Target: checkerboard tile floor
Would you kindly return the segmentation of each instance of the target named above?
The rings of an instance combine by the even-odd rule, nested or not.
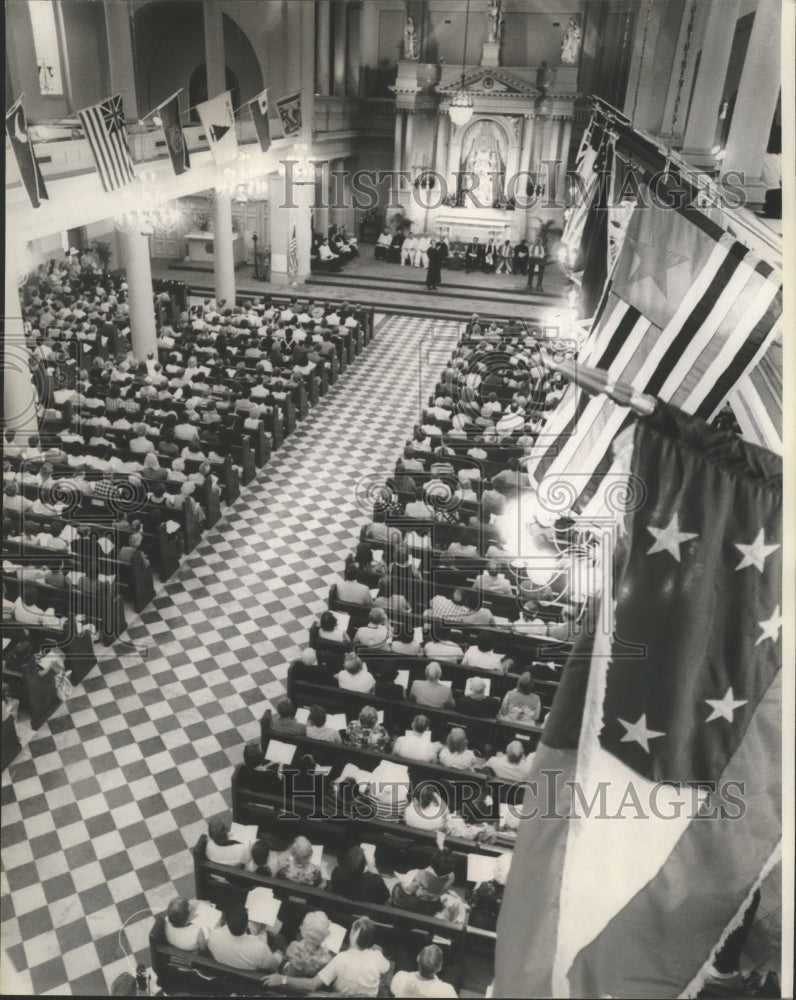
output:
[[[116,975],[149,960],[148,937],[153,918],[175,894],[193,896],[192,847],[213,815],[230,813],[230,776],[246,742],[258,738],[259,721],[269,701],[283,693],[287,665],[296,656],[368,514],[367,487],[390,471],[459,333],[456,323],[395,316],[378,318],[378,336],[262,472],[165,585],[73,695],[30,740],[2,778],[2,870],[0,874],[0,931],[5,958],[0,967],[0,993],[106,995]]]

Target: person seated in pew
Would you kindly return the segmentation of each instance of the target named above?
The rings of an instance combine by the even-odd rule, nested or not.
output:
[[[338,599],[346,603],[360,604],[367,607],[373,606],[373,597],[366,584],[359,582],[359,572],[355,564],[351,563],[344,566],[343,580],[336,583]]]
[[[252,873],[268,877],[272,875],[271,869],[268,863],[270,855],[270,847],[267,841],[262,839],[254,842],[251,847],[251,855],[250,859],[245,866],[246,871]]]
[[[387,569],[382,562],[374,557],[373,548],[367,542],[363,541],[358,544],[355,553],[346,557],[346,564],[353,563],[359,572],[360,576],[364,575],[377,578],[383,576]]]
[[[374,945],[375,935],[375,925],[368,917],[359,917],[352,923],[349,935],[349,948],[336,954],[327,965],[311,979],[273,973],[261,980],[266,987],[286,987],[308,993],[326,990],[335,995],[370,997],[386,996],[392,966],[378,946]]]
[[[424,947],[417,956],[417,972],[401,971],[395,973],[390,984],[391,994],[397,998],[455,998],[459,995],[451,984],[438,978],[443,966],[443,953],[437,944],[431,944]]]
[[[481,632],[478,637],[476,645],[468,647],[462,659],[463,665],[497,673],[505,673],[510,662],[504,655],[494,650],[494,638],[489,632]]]
[[[494,559],[490,559],[486,569],[476,579],[473,585],[473,590],[480,590],[484,592],[509,596],[514,592],[511,583],[499,570],[499,563]]]
[[[456,702],[456,709],[459,713],[483,719],[496,718],[500,705],[500,701],[497,697],[488,696],[486,692],[486,683],[483,678],[473,677],[470,682],[469,693],[462,696]]]
[[[291,664],[292,675],[295,680],[316,684],[329,684],[332,676],[326,669],[318,664],[317,655],[314,649],[307,647],[301,653],[298,659]]]
[[[416,680],[412,683],[409,694],[409,701],[432,708],[444,709],[453,707],[454,701],[450,685],[441,684],[442,668],[438,662],[432,661],[425,667],[425,680]]]
[[[406,758],[430,763],[436,761],[441,745],[431,740],[431,734],[429,730],[429,721],[426,716],[419,714],[413,718],[410,730],[396,739],[393,749],[394,754]]]
[[[473,536],[473,532],[467,527],[459,526],[452,526],[450,533],[450,542],[448,546],[444,551],[443,556],[450,556],[477,557],[479,553],[476,542],[478,540]]]
[[[380,586],[378,595],[375,602],[376,608],[383,610],[392,621],[405,621],[411,613],[411,608],[404,594],[400,593],[390,593],[388,587]]]
[[[443,662],[458,663],[462,658],[464,652],[460,646],[452,640],[446,639],[436,639],[430,638],[425,643],[423,650],[423,655],[430,659],[438,660]]]
[[[312,739],[327,741],[334,743],[341,743],[342,739],[340,733],[336,730],[326,725],[327,717],[327,712],[320,706],[314,705],[309,708],[309,714],[306,726],[306,736]]]
[[[403,884],[400,879],[393,887],[390,899],[391,904],[402,909],[407,909],[433,916],[442,906],[442,897],[453,885],[455,878],[452,856],[448,849],[442,848],[436,852],[427,867],[414,871],[411,878]]]
[[[363,850],[358,844],[349,848],[331,874],[330,887],[334,893],[359,902],[383,905],[387,903],[390,893],[388,888],[378,873],[367,870],[367,859]]]
[[[329,933],[331,921],[323,911],[311,911],[305,915],[299,928],[298,937],[287,946],[285,953],[285,960],[281,968],[282,976],[313,977],[332,960],[335,954],[323,945]]]
[[[377,678],[374,690],[375,697],[389,699],[395,701],[403,701],[406,696],[406,692],[403,686],[396,682],[398,674],[398,667],[388,664],[381,668]]]
[[[508,744],[504,753],[495,754],[487,760],[486,766],[491,768],[497,778],[501,780],[516,782],[527,779],[532,762],[533,753],[526,758],[522,742],[517,739]]]
[[[312,861],[312,845],[306,837],[300,836],[294,840],[285,856],[279,862],[275,871],[275,876],[299,884],[318,887],[323,885],[324,880],[319,866]]]
[[[161,466],[157,455],[154,451],[146,453],[140,475],[142,479],[148,483],[166,481],[169,472]]]
[[[395,624],[392,645],[392,652],[400,654],[404,656],[417,656],[421,655],[422,649],[422,645],[415,637],[414,629],[410,621],[405,620]]]
[[[343,669],[334,675],[341,689],[368,694],[373,692],[375,685],[375,679],[369,671],[367,666],[355,652],[350,652],[345,655],[343,662]]]
[[[270,971],[278,969],[284,957],[283,952],[271,950],[265,928],[259,934],[250,934],[248,913],[244,905],[235,905],[224,911],[224,919],[222,925],[212,930],[207,940],[207,946],[211,955],[216,961],[236,969]]]
[[[388,250],[392,243],[393,238],[389,228],[385,228],[383,232],[380,235],[374,248],[374,259],[380,260],[386,259]]]
[[[276,716],[271,716],[271,731],[277,734],[282,733],[301,737],[306,735],[306,728],[304,724],[299,722],[295,719],[296,710],[293,704],[289,698],[283,697],[278,700],[276,704]]]
[[[490,609],[482,605],[482,600],[480,591],[470,590],[463,591],[462,597],[466,612],[461,621],[469,625],[488,626],[494,625],[495,621],[494,615]]]
[[[519,677],[515,688],[506,693],[500,708],[499,718],[511,720],[513,722],[537,723],[541,714],[542,707],[540,698],[534,691],[534,681],[530,671],[525,671]]]
[[[222,819],[212,819],[208,825],[208,836],[206,848],[206,856],[208,861],[219,864],[242,867],[250,860],[250,845],[234,840],[230,840],[227,827]]]
[[[385,728],[378,720],[377,710],[371,706],[363,706],[357,718],[349,722],[346,731],[346,742],[352,746],[365,748],[382,752],[386,751],[390,743],[390,737]]]
[[[465,730],[455,726],[450,732],[445,744],[441,749],[438,756],[439,763],[444,766],[454,768],[458,770],[471,770],[483,764],[483,760],[474,753],[468,746],[467,736]]]
[[[326,642],[335,642],[350,646],[351,642],[350,638],[346,632],[339,626],[337,618],[332,611],[326,610],[321,614],[318,625],[318,638]]]
[[[495,930],[498,916],[511,866],[512,856],[509,852],[496,858],[492,880],[475,885],[469,898],[470,910],[469,923],[473,926],[489,930]]]
[[[137,454],[143,454],[156,451],[155,445],[146,435],[147,427],[143,424],[139,423],[133,426],[132,432],[134,436],[128,441],[128,450]]]
[[[148,559],[145,554],[141,551],[141,547],[143,540],[143,535],[139,532],[133,532],[129,535],[127,545],[121,546],[118,552],[118,560],[123,563],[132,566],[137,563],[142,570],[148,568],[150,564]]]
[[[23,625],[39,625],[56,630],[63,627],[68,619],[56,615],[54,607],[42,608],[38,605],[39,597],[38,591],[33,586],[28,586],[25,591],[25,597],[21,592],[13,602],[13,620]]]
[[[421,782],[415,792],[414,796],[406,808],[404,818],[406,825],[411,828],[429,831],[444,830],[448,814],[448,810],[434,786],[427,782]]]
[[[167,942],[173,947],[188,951],[195,951],[204,950],[207,944],[205,935],[201,928],[192,922],[196,912],[196,902],[178,896],[169,903],[166,911],[165,934]]]
[[[392,628],[383,609],[379,607],[373,607],[369,613],[367,625],[360,627],[356,632],[353,640],[354,646],[363,646],[384,651],[390,651],[392,636]]]

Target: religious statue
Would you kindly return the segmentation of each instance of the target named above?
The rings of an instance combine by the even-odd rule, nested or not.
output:
[[[580,44],[581,38],[581,31],[578,18],[574,16],[569,19],[568,26],[565,33],[561,48],[561,63],[564,65],[577,65],[579,57]]]
[[[403,58],[406,60],[417,60],[419,56],[417,44],[417,36],[414,18],[410,15],[407,17],[404,32]]]
[[[500,23],[500,4],[499,0],[491,0],[486,12],[487,26],[487,36],[486,41],[489,43],[496,43],[499,41]]]

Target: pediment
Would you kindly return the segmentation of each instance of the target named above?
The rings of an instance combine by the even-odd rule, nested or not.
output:
[[[474,96],[515,96],[534,97],[541,93],[533,84],[516,78],[495,68],[480,68],[465,76],[464,89]],[[454,94],[461,89],[461,79],[455,79],[445,84],[438,84],[436,89],[439,94],[445,96]]]

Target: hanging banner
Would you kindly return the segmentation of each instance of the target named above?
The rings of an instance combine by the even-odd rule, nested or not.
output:
[[[281,98],[276,101],[277,108],[283,128],[285,137],[297,135],[301,131],[302,123],[301,98],[299,92],[285,97]]]

